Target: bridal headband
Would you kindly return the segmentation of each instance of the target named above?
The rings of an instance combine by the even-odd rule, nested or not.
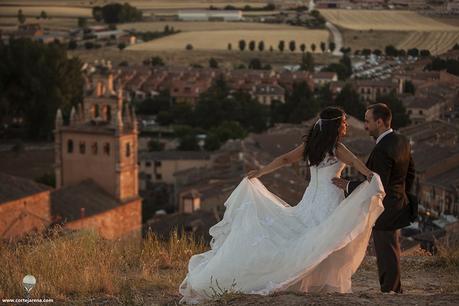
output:
[[[341,116],[333,118],[327,119],[319,118],[314,125],[313,129],[314,128],[315,128],[318,123],[319,127],[320,131],[322,131],[322,122],[325,121],[331,121],[343,118],[343,115],[341,115]]]

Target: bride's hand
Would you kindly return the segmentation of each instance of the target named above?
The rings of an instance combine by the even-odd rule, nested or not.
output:
[[[261,175],[261,171],[259,170],[250,170],[252,171],[248,172],[247,176],[249,179],[256,178],[260,177]]]
[[[374,176],[374,172],[370,172],[366,177],[367,181],[370,182],[371,182],[372,177]]]

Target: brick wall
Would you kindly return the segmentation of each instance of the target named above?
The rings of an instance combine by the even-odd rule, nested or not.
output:
[[[12,201],[0,204],[0,239],[11,239],[18,238],[31,231],[41,231],[50,224],[51,217],[50,210],[50,191],[46,191],[37,194]]]
[[[142,216],[141,205],[141,199],[136,199],[132,201],[106,212],[97,215],[84,218],[65,224],[65,228],[77,230],[80,229],[84,229],[88,228],[97,230],[101,236],[107,239],[115,239],[127,236],[136,236],[140,237],[141,231]]]

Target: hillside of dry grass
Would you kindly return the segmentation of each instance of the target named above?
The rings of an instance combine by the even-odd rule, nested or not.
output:
[[[197,241],[190,236],[180,238],[175,232],[165,241],[158,240],[153,234],[142,241],[131,239],[115,241],[105,241],[92,231],[77,232],[71,235],[61,235],[59,229],[46,236],[40,235],[31,236],[26,240],[12,244],[1,242],[0,250],[0,297],[5,298],[23,298],[22,278],[27,274],[36,276],[37,282],[31,293],[31,298],[52,298],[55,302],[73,304],[140,305],[176,305],[180,299],[177,288],[185,275],[189,258],[193,254],[205,251],[207,247],[202,241]],[[347,304],[358,305],[369,304],[428,305],[435,304],[442,305],[455,304],[459,299],[459,248],[443,247],[435,257],[419,251],[419,255],[402,257],[402,279],[405,293],[401,295],[381,294],[378,289],[376,265],[375,258],[368,256],[353,278],[353,294],[306,294],[286,292],[265,296],[234,294],[218,294],[206,305],[259,305],[272,304],[279,305],[324,304],[330,305]]]

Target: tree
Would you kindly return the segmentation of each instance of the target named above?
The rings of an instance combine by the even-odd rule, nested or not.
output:
[[[289,42],[289,50],[292,52],[294,52],[296,48],[296,42],[293,40]]]
[[[300,46],[300,49],[303,54],[306,50],[306,46],[303,42]]]
[[[98,22],[101,22],[103,19],[102,7],[98,6],[94,6],[92,10],[92,15],[94,19]]]
[[[230,43],[229,42],[227,48],[230,52],[232,49],[232,44]]]
[[[323,54],[326,50],[326,43],[325,42],[321,42],[320,44],[320,48]]]
[[[84,83],[81,71],[82,63],[78,58],[67,58],[66,46],[53,43],[43,44],[26,39],[11,39],[8,44],[0,44],[0,123],[4,122],[5,118],[17,117],[22,118],[24,122],[22,126],[27,134],[20,137],[35,139],[51,139],[57,109],[61,108],[64,115],[64,120],[67,120],[71,107],[82,101],[83,97],[83,87]]]
[[[19,10],[18,11],[17,18],[20,24],[24,24],[26,20],[26,18],[21,9]]]
[[[261,52],[263,52],[265,47],[264,41],[260,41],[258,44],[258,50]]]
[[[361,53],[362,55],[367,57],[371,55],[372,52],[371,49],[366,48],[362,50]]]
[[[125,22],[140,21],[142,18],[142,12],[128,3],[121,4],[119,3],[111,3],[106,5],[101,8],[102,12],[102,16],[105,23],[110,24]],[[94,14],[94,9],[93,12]]]
[[[78,27],[81,28],[86,28],[87,26],[87,18],[83,17],[79,17],[78,20]]]
[[[260,59],[256,58],[254,58],[250,60],[248,68],[251,69],[257,70],[262,69],[262,65]]]
[[[357,118],[364,118],[364,113],[365,115],[366,108],[364,104],[361,100],[359,94],[354,90],[350,84],[346,84],[337,96],[335,102],[335,104],[343,108],[345,112]]]
[[[187,51],[193,50],[193,45],[191,44],[187,44],[185,48],[187,50],[189,50]]]
[[[420,56],[423,57],[429,57],[431,55],[430,51],[426,49],[422,49],[421,51],[420,49]]]
[[[345,68],[345,78],[347,78],[351,76],[352,74],[352,63],[350,58],[347,54],[343,54],[342,59],[341,57],[340,62]]]
[[[314,66],[315,66],[313,54],[309,52],[305,52],[307,53],[302,56],[301,70],[312,72],[314,72]]]
[[[411,48],[413,49],[409,49],[407,52],[408,55],[414,57],[418,57],[419,55],[419,50],[416,48]]]
[[[150,63],[152,67],[156,67],[165,66],[165,63],[161,57],[157,56],[153,56],[152,58],[151,56]]]
[[[240,40],[239,43],[239,47],[240,51],[244,51],[246,47],[246,43],[245,40]]]
[[[329,106],[333,106],[335,102],[334,101],[333,94],[330,88],[330,84],[326,83],[328,84],[325,84],[319,88],[317,96],[318,101],[322,108],[325,107]]]
[[[283,52],[285,47],[285,42],[286,41],[283,40],[279,41],[278,46],[279,51]]]
[[[329,48],[330,52],[331,52],[333,53],[336,48],[336,44],[333,42],[329,42]]]
[[[71,50],[75,50],[78,46],[77,42],[74,40],[70,40],[68,44],[68,49]]]
[[[320,105],[319,105],[317,100],[313,97],[312,92],[307,82],[303,81],[304,82],[294,83],[291,93],[288,93],[283,111],[287,122],[294,123],[300,123],[304,121],[314,117],[320,109]]]
[[[252,41],[249,42],[249,49],[250,51],[254,51],[256,47],[256,42],[252,40]]]
[[[378,49],[374,49],[373,52],[373,54],[377,56],[381,56],[382,55],[382,51]]]
[[[312,52],[315,52],[316,48],[316,46],[313,42],[311,45],[311,48]]]
[[[49,18],[48,17],[47,13],[43,10],[42,10],[40,14],[40,18],[45,19]]]
[[[333,63],[329,65],[322,69],[322,71],[335,72],[337,73],[339,80],[345,80],[349,78],[352,74],[352,66],[350,57],[346,54],[343,54],[342,58],[341,58],[339,63]]]
[[[209,63],[209,67],[212,68],[218,68],[218,63],[216,59],[212,57],[211,59],[210,57]]]
[[[122,42],[118,44],[118,49],[121,51],[126,48],[126,44]]]
[[[165,33],[169,33],[170,31],[170,29],[168,25],[165,25],[164,28],[163,32]]]
[[[396,48],[392,45],[389,45],[385,47],[385,52],[386,56],[389,56],[394,57],[398,55],[398,52]]]
[[[404,93],[416,94],[415,93],[415,87],[413,83],[409,80],[406,80],[404,83]]]

